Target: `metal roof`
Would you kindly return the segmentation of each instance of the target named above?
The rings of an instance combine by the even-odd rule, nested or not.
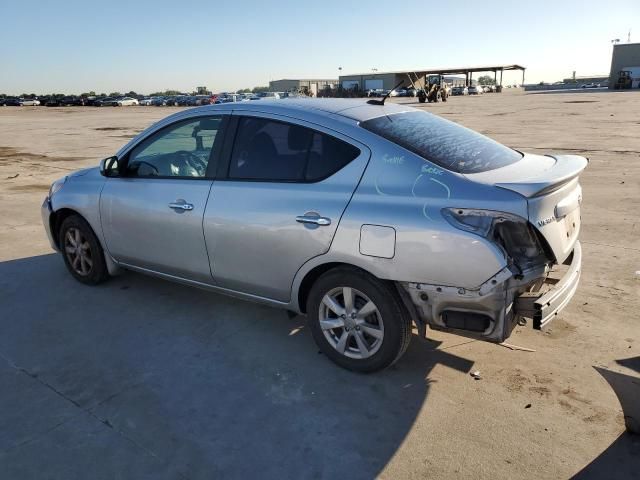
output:
[[[451,74],[473,72],[478,72],[520,70],[525,70],[526,67],[516,64],[512,64],[508,65],[473,66],[469,67],[449,68],[418,69],[380,72],[371,72],[348,74],[341,75],[340,77],[361,76],[370,76],[390,74],[403,74],[414,73],[420,76],[427,74]]]

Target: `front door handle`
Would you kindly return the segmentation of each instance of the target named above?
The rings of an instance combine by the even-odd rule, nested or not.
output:
[[[168,204],[169,208],[177,210],[190,211],[194,208],[193,204],[188,203],[182,200],[183,201],[178,201]]]
[[[316,215],[312,215],[306,214],[307,215],[297,216],[296,221],[300,223],[311,224],[322,226],[327,226],[331,224],[331,220],[329,218]]]

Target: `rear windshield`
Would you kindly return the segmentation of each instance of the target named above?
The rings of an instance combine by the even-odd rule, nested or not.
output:
[[[460,173],[473,173],[496,169],[516,162],[522,158],[522,154],[478,133],[457,124],[425,112],[416,111],[388,115],[371,119],[361,123],[362,127],[395,143],[448,170]]]

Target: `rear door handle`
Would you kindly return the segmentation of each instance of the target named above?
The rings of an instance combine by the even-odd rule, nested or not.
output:
[[[328,218],[315,215],[310,215],[306,215],[298,216],[296,218],[297,223],[313,224],[321,226],[327,226],[331,224],[331,220]]]
[[[193,204],[188,203],[183,201],[178,201],[168,204],[169,208],[177,210],[190,211],[194,208]]]

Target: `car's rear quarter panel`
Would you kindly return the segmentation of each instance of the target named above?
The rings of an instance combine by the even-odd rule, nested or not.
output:
[[[365,174],[342,219],[331,248],[330,256],[360,266],[380,278],[470,288],[477,287],[506,266],[506,260],[498,247],[479,236],[456,229],[443,218],[440,212],[445,207],[481,208],[514,212],[526,218],[526,201],[515,193],[475,184],[461,176],[438,167],[413,154],[386,141],[375,138],[369,140],[373,153]],[[382,258],[361,254],[361,228],[364,224],[394,227],[396,234],[394,258]]]

